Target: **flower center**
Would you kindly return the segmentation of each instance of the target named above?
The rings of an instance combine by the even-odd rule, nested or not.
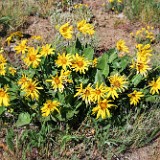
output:
[[[87,97],[88,96],[90,95],[90,92],[87,88],[84,93]]]
[[[0,97],[5,97],[5,93],[2,89],[0,92]]]
[[[64,58],[62,59],[61,60],[62,64],[66,64],[67,60]]]
[[[119,88],[120,87],[120,83],[117,79],[113,84],[115,87]]]
[[[78,61],[77,64],[79,67],[83,67],[84,64],[83,61]]]
[[[60,84],[60,81],[58,77],[57,76],[54,80],[57,85]]]
[[[29,91],[34,92],[35,88],[35,86],[31,84],[28,86],[28,90],[31,90]]]
[[[101,91],[99,89],[94,92],[98,95],[102,94],[101,93]]]
[[[29,58],[30,61],[35,61],[36,59],[36,55],[30,55]]]
[[[100,102],[100,108],[103,110],[107,108],[107,103],[105,102]]]

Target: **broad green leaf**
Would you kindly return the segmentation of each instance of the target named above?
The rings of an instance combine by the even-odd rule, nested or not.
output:
[[[97,68],[103,70],[106,65],[107,65],[108,61],[108,56],[105,52],[101,57],[98,58],[98,61]]]
[[[88,60],[92,60],[93,58],[94,53],[94,49],[91,47],[87,47],[89,48],[85,48],[83,52],[84,57],[88,59]]]
[[[105,77],[106,78],[108,76],[109,72],[109,65],[107,63],[102,71],[102,73]]]
[[[95,77],[95,83],[98,83],[96,82],[100,83],[104,82],[104,77],[103,79],[102,71],[97,69],[97,71]]]
[[[75,46],[71,46],[73,47],[68,47],[66,48],[66,52],[72,54],[76,54],[77,52],[77,48],[76,50]]]
[[[131,81],[134,86],[136,86],[142,81],[144,77],[142,75],[138,74],[134,76]]]
[[[122,72],[125,68],[126,70],[126,68],[130,62],[129,57],[127,56],[125,56],[121,58],[121,60],[120,64],[121,68],[120,72]]]
[[[25,112],[26,113],[20,113],[18,117],[18,119],[15,125],[18,127],[23,126],[29,124],[30,124],[31,120],[31,117],[29,113]]]
[[[117,57],[118,59],[118,55],[115,49],[113,50],[111,50],[109,58],[109,63],[112,63]]]
[[[3,106],[0,106],[0,115],[2,115],[2,113],[7,109]]]

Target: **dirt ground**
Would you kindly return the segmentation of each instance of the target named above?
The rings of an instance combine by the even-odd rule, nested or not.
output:
[[[123,39],[125,40],[127,45],[130,49],[130,53],[132,53],[134,47],[135,41],[130,37],[130,33],[135,31],[141,27],[142,27],[142,24],[138,22],[133,24],[133,23],[126,19],[126,17],[122,14],[114,15],[116,14],[107,13],[103,11],[102,5],[104,1],[102,0],[90,1],[92,0],[83,0],[83,2],[91,6],[94,15],[94,19],[96,22],[96,32],[98,39],[99,37],[99,42],[98,46],[99,50],[107,50],[112,47],[114,47],[116,43],[119,39]],[[157,138],[157,139],[147,146],[135,150],[131,150],[124,154],[122,159],[121,158],[119,159],[113,158],[113,160],[143,160],[160,160],[160,138]],[[52,25],[48,19],[44,19],[32,16],[34,17],[29,17],[27,29],[26,27],[25,32],[27,34],[35,35],[39,35],[43,37],[46,41],[51,42],[53,39],[55,31]],[[1,146],[0,146],[1,149],[3,147]],[[1,160],[1,156],[0,159]]]

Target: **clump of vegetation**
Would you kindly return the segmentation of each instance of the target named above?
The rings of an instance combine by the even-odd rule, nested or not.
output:
[[[77,5],[74,9],[79,11],[82,17],[72,17],[69,20],[65,18],[61,21],[53,21],[57,31],[54,42],[51,44],[42,42],[42,37],[36,35],[26,39],[20,31],[14,32],[6,38],[6,47],[13,47],[15,58],[20,60],[15,64],[10,63],[6,56],[8,53],[4,46],[0,49],[0,119],[2,128],[9,127],[6,136],[6,141],[9,150],[11,150],[16,159],[25,159],[31,156],[33,149],[38,152],[38,156],[43,159],[47,159],[55,157],[62,157],[67,158],[72,155],[72,159],[77,158],[79,153],[70,154],[66,152],[72,148],[74,151],[78,144],[84,145],[83,151],[88,154],[84,156],[91,159],[90,153],[91,149],[95,147],[101,155],[106,158],[111,158],[114,153],[118,154],[124,151],[129,147],[142,146],[152,140],[159,131],[159,104],[160,100],[159,96],[160,92],[160,68],[159,64],[150,63],[154,55],[152,46],[156,36],[151,32],[152,28],[148,26],[147,29],[138,30],[135,36],[136,39],[135,52],[134,56],[129,56],[130,50],[123,39],[118,40],[115,47],[105,52],[100,56],[95,56],[95,47],[93,42],[95,34],[95,28],[82,13],[87,10],[87,6],[81,5]],[[21,154],[17,154],[21,148],[23,148]]]
[[[136,20],[140,21],[145,22],[156,24],[159,24],[160,22],[160,17],[159,19],[160,11],[160,2],[157,0],[126,0],[125,3],[125,7],[124,12],[129,19],[132,20]]]

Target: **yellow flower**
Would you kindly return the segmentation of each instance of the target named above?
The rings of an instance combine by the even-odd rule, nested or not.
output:
[[[113,0],[107,0],[111,3],[115,1]]]
[[[152,50],[150,44],[142,45],[144,44],[138,44],[137,46],[136,44],[136,48],[138,49],[137,55],[137,59],[140,60],[144,61],[148,60],[151,55],[152,57],[151,51],[152,53]]]
[[[122,0],[117,0],[118,3],[122,3]]]
[[[41,58],[40,60],[41,55],[38,55],[38,49],[33,48],[35,47],[30,47],[28,50],[28,52],[25,58],[24,59],[24,63],[28,66],[32,66],[33,68],[37,68],[41,60]]]
[[[73,82],[71,78],[70,80],[69,78],[71,71],[68,70],[64,71],[66,70],[61,70],[60,74],[60,78],[61,76],[64,83],[72,83]]]
[[[32,100],[38,100],[39,98],[39,93],[38,89],[44,89],[41,87],[37,87],[38,83],[38,82],[30,80],[28,80],[23,87],[20,88],[24,91],[27,98],[30,97],[31,97]]]
[[[69,23],[70,22],[66,23],[60,27],[59,31],[62,36],[67,39],[72,39],[73,27],[69,25]]]
[[[79,87],[77,87],[76,91],[78,92],[73,96],[75,97],[80,96],[78,97],[82,98],[83,102],[84,100],[86,104],[91,104],[92,101],[93,103],[93,98],[92,94],[93,88],[92,89],[91,84],[88,84],[86,88],[83,89],[83,87],[82,82]]]
[[[43,37],[34,35],[30,38],[34,40],[40,41],[43,39],[41,38]]]
[[[97,114],[96,120],[97,119],[101,116],[102,119],[105,119],[107,117],[111,117],[111,115],[109,109],[109,108],[117,106],[113,104],[110,104],[111,100],[105,99],[103,100],[101,100],[99,101],[97,106],[92,109],[92,114],[98,113]]]
[[[70,67],[72,63],[71,64],[72,58],[70,54],[61,53],[63,54],[58,54],[58,57],[56,61],[55,62],[58,67],[60,67],[61,65],[62,69],[66,70],[68,66],[69,67]]]
[[[53,79],[49,79],[45,81],[47,82],[51,82],[51,84],[54,90],[55,91],[60,90],[58,91],[63,92],[64,87],[63,82],[63,77],[61,76],[55,75],[57,76],[52,76],[51,78]]]
[[[137,74],[142,74],[140,75],[146,76],[149,69],[150,70],[151,70],[151,66],[150,68],[148,61],[138,61],[137,60],[136,65]]]
[[[142,98],[140,97],[144,97],[144,94],[141,92],[137,92],[139,91],[134,90],[132,93],[128,94],[128,96],[130,99],[130,104],[136,106],[134,105],[138,105],[136,104],[140,102],[138,101]]]
[[[6,67],[4,65],[0,65],[0,75],[1,75],[5,76],[6,72]]]
[[[0,106],[9,106],[9,100],[10,102],[9,96],[7,92],[8,88],[6,87],[2,88],[0,88]]]
[[[84,75],[86,70],[87,71],[90,64],[90,62],[83,57],[78,55],[78,53],[75,54],[77,55],[73,55],[72,60],[72,67],[71,67],[74,71],[79,72],[80,72],[81,75],[83,73]]]
[[[25,52],[26,54],[27,48],[26,43],[29,41],[25,39],[26,40],[22,40],[22,41],[18,43],[18,45],[14,47],[14,51],[15,50],[17,54],[20,53],[24,54]]]
[[[93,100],[96,101],[100,101],[100,99],[102,99],[106,97],[106,86],[102,83],[99,85],[97,82],[96,85],[95,89],[93,89],[92,94]]]
[[[121,52],[129,53],[129,49],[128,48],[125,44],[125,41],[123,40],[119,40],[116,45],[118,51]]]
[[[124,91],[127,87],[127,83],[128,83],[125,76],[121,76],[117,74],[116,74],[112,76],[111,76],[108,78],[111,85],[111,86],[120,91]]]
[[[10,74],[14,76],[16,72],[16,71],[13,67],[9,67],[9,70]]]
[[[118,97],[117,89],[114,87],[106,87],[107,97],[108,98],[111,96],[115,101],[115,98],[119,98]]]
[[[97,58],[94,58],[92,62],[92,66],[93,68],[97,66],[98,61]]]
[[[28,81],[32,80],[30,79],[24,74],[21,75],[23,76],[19,79],[18,84],[19,86],[20,84],[21,88],[25,88],[24,87]]]
[[[14,38],[18,37],[22,38],[20,37],[24,37],[23,36],[22,32],[18,31],[17,32],[13,32],[8,38],[7,36],[7,39],[5,40],[9,46],[11,42]]]
[[[40,53],[41,55],[46,57],[46,56],[54,54],[54,50],[56,49],[52,48],[51,44],[47,44],[43,46],[42,47]]]
[[[78,21],[77,26],[78,30],[82,33],[86,35],[86,34],[91,35],[93,35],[95,33],[93,25],[90,24],[85,21],[87,20],[83,20],[79,22]]]
[[[7,61],[5,57],[1,54],[0,55],[0,66],[3,65],[3,66],[7,64]]]
[[[150,88],[151,86],[150,92],[153,96],[155,93],[159,94],[160,86],[160,77],[155,81],[156,80],[152,80],[149,84]]]
[[[56,110],[59,114],[60,112],[58,108],[57,108],[60,104],[61,103],[55,100],[54,101],[48,100],[47,100],[44,104],[42,108],[41,109],[42,115],[43,117],[47,117],[49,114],[52,114],[50,113]]]

